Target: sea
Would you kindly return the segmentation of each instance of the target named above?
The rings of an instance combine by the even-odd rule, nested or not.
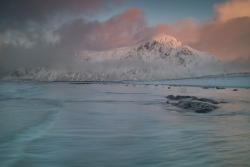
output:
[[[164,167],[168,166],[187,167],[239,167],[250,166],[250,89],[238,87],[236,92],[231,88],[219,89],[213,88],[205,89],[201,87],[139,84],[132,82],[121,83],[109,82],[73,84],[69,82],[33,82],[0,82],[0,167],[7,167],[138,167]],[[187,95],[212,99],[227,102],[218,104],[219,108],[209,113],[203,114],[181,109],[167,103],[166,95]]]

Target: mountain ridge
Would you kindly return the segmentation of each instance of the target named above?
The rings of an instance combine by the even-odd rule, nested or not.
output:
[[[186,77],[196,77],[209,75],[225,74],[231,72],[223,67],[223,62],[209,53],[201,52],[183,44],[173,37],[161,34],[150,38],[146,38],[137,42],[136,44],[126,47],[103,51],[81,51],[77,53],[75,52],[73,56],[74,61],[78,64],[78,68],[65,69],[52,67],[49,68],[41,67],[23,68],[16,71],[3,79],[5,80],[16,80],[20,79],[54,81],[76,81],[93,80],[91,81],[100,80],[151,80],[174,79]]]

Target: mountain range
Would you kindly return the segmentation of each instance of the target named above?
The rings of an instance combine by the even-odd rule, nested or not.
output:
[[[168,36],[164,34],[160,34],[153,37],[144,39],[130,46],[126,47],[103,51],[86,51],[74,52],[72,56],[72,63],[66,67],[26,67],[18,69],[3,79],[4,80],[27,80],[50,81],[96,81],[119,80],[157,80],[172,79],[194,77],[198,77],[212,75],[226,74],[231,72],[224,67],[222,61],[209,53],[199,51],[185,45],[173,37]]]

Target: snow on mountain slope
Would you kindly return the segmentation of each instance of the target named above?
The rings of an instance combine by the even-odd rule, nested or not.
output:
[[[77,68],[51,68],[45,67],[23,68],[16,71],[3,79],[6,80],[29,80],[52,81],[63,81],[106,80],[154,80],[171,79],[193,77],[211,75],[224,74],[230,72],[230,71],[224,69],[223,64],[219,59],[208,53],[198,51],[182,44],[181,42],[174,38],[164,34],[160,34],[152,38],[142,40],[131,46],[127,47],[104,51],[84,51],[74,54],[74,60],[77,64]]]
[[[107,59],[118,60],[122,60],[126,59],[137,58],[145,62],[149,62],[153,60],[162,59],[166,61],[170,61],[178,66],[179,65],[185,65],[195,61],[195,59],[198,64],[198,62],[214,60],[215,61],[220,61],[208,53],[200,52],[182,44],[181,42],[174,38],[166,35],[157,35],[156,37],[149,39],[145,39],[137,43],[131,47],[122,48],[118,49],[110,50],[101,52],[85,51],[79,53],[76,55],[86,61],[94,61],[92,62],[107,60]]]

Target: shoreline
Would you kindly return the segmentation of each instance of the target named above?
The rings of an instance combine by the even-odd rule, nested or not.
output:
[[[104,84],[102,85],[111,84],[116,84],[137,85],[155,85],[167,86],[171,87],[172,86],[176,87],[177,86],[196,87],[215,88],[215,90],[217,86],[218,89],[223,88],[244,88],[249,89],[250,87],[250,73],[233,73],[233,74],[205,76],[201,77],[186,78],[178,79],[159,80],[145,81],[123,81],[125,80],[117,81],[49,81],[27,80],[1,80],[0,82],[28,82],[33,83],[31,82],[46,83],[56,83],[60,82],[62,83],[77,84]]]

